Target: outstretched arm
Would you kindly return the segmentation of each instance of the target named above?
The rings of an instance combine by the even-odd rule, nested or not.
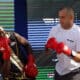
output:
[[[28,41],[23,37],[20,35],[16,33],[14,33],[17,39],[25,48],[28,53],[28,60],[27,64],[24,68],[24,69],[26,76],[31,77],[36,77],[38,73],[38,71],[35,63],[35,59],[32,53],[32,48]]]

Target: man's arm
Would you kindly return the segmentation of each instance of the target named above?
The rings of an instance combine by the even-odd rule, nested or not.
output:
[[[70,57],[76,61],[76,62],[80,62],[80,51],[77,52],[77,51],[72,50],[66,45],[62,42],[58,43],[55,38],[50,38],[47,42],[46,47],[47,49],[51,49],[56,51],[58,55],[59,54],[64,53],[66,55]],[[79,49],[78,48],[78,50],[79,50]]]
[[[80,52],[77,52],[75,56],[73,58],[76,62],[80,62]]]
[[[9,75],[11,65],[10,60],[5,61],[7,60],[5,60],[3,65],[2,68],[3,77],[8,77]]]
[[[28,53],[28,60],[27,64],[24,68],[24,71],[27,77],[33,77],[33,78],[37,76],[38,72],[37,66],[36,66],[34,57],[32,53],[32,49],[31,46],[27,40],[23,37],[17,33],[14,33],[16,38],[17,38],[17,39],[25,48]]]
[[[56,50],[56,51],[58,54],[63,53],[68,56],[70,57],[77,62],[80,62],[80,51],[75,51],[71,49],[66,45],[62,42],[60,43],[58,43]]]
[[[28,53],[32,53],[32,48],[28,41],[22,36],[17,33],[14,33],[15,36],[19,42],[20,43],[24,46]]]

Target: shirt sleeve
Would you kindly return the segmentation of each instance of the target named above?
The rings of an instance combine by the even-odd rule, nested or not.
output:
[[[54,37],[55,31],[55,25],[50,31],[48,36],[47,41],[51,38]]]

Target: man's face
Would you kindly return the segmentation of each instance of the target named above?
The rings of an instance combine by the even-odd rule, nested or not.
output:
[[[70,29],[68,28],[72,27],[73,19],[73,17],[69,15],[65,9],[60,11],[59,12],[59,16],[61,27],[63,27],[65,29]]]

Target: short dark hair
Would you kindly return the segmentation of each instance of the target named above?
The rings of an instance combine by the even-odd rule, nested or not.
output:
[[[63,6],[65,7],[61,7],[59,11],[63,10],[67,10],[67,12],[73,14],[74,16],[74,11],[72,7],[66,6],[68,7]]]
[[[70,10],[74,11],[72,7],[66,6],[63,7],[62,8],[61,6],[60,11],[64,9],[69,10]]]

